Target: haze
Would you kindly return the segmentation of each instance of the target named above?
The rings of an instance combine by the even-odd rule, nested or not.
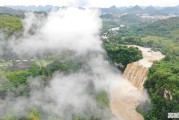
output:
[[[43,0],[43,3],[42,0],[31,0],[30,2],[27,0],[3,0],[2,2],[1,0],[0,6],[9,5],[27,5],[25,6],[32,5],[37,5],[35,6],[42,5],[47,5],[64,6],[72,6],[89,7],[109,7],[114,5],[119,7],[122,6],[136,6],[134,5],[147,6],[151,5],[154,6],[175,6],[179,4],[179,1],[177,0],[124,0],[126,1],[122,0]]]

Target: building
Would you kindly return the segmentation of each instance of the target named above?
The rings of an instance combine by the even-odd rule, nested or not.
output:
[[[30,66],[30,62],[29,64],[28,60],[15,60],[13,63],[13,69],[16,70],[27,70]]]
[[[114,32],[115,31],[119,31],[120,27],[115,27],[117,28],[113,28],[109,29],[109,31]]]

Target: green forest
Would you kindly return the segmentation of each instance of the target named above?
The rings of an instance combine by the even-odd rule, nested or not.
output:
[[[167,120],[168,113],[175,113],[179,112],[179,17],[177,17],[161,20],[155,21],[151,21],[147,19],[143,19],[135,15],[131,14],[125,15],[119,18],[109,14],[101,16],[103,22],[103,27],[100,34],[107,33],[108,40],[103,40],[102,47],[106,50],[105,58],[113,65],[118,64],[122,64],[116,68],[123,72],[128,64],[142,59],[142,52],[138,48],[132,47],[128,47],[125,45],[136,45],[153,48],[151,50],[162,52],[166,57],[162,60],[154,63],[150,69],[147,80],[144,86],[147,90],[151,100],[151,109],[147,111],[143,109],[138,111],[144,116],[145,120]],[[50,80],[56,72],[67,74],[74,73],[84,67],[83,64],[78,61],[64,61],[63,58],[55,54],[56,57],[51,53],[46,56],[41,56],[34,61],[28,60],[27,64],[29,65],[28,69],[14,69],[13,67],[16,63],[15,64],[16,55],[12,55],[12,50],[4,49],[9,56],[3,57],[7,59],[0,62],[0,82],[3,86],[0,86],[0,98],[3,99],[10,93],[13,93],[15,97],[23,96],[27,97],[30,95],[30,91],[29,78],[33,77],[33,78],[37,77],[41,78],[43,82],[43,86],[48,86]],[[2,14],[0,16],[0,28],[2,32],[8,33],[8,37],[18,32],[22,32],[23,26],[21,17],[16,16],[12,15]],[[12,115],[7,114],[2,117],[2,120],[42,120],[43,112],[36,107],[32,107],[30,111],[24,116]],[[97,105],[104,109],[109,108],[109,96],[104,90],[94,95]],[[73,115],[73,120],[100,120],[102,119],[95,116],[80,116],[78,113]],[[121,28],[116,32],[110,31],[108,30],[112,28],[120,25],[121,24],[125,26]],[[54,120],[52,116],[47,116],[49,120]],[[65,57],[69,57],[70,55],[66,53]],[[12,59],[10,62],[10,58]],[[47,58],[51,58],[50,60]]]
[[[0,70],[1,78],[6,78],[5,80],[3,79],[0,82],[4,83],[2,84],[0,88],[0,98],[4,99],[10,93],[14,95],[16,97],[23,96],[28,97],[30,94],[29,78],[32,77],[39,77],[43,80],[43,84],[44,86],[48,86],[49,80],[52,79],[53,75],[55,72],[59,72],[64,74],[68,74],[76,72],[82,67],[83,63],[76,62],[72,61],[65,61],[62,59],[60,59],[58,55],[49,54],[46,56],[40,57],[38,60],[34,61],[29,60],[26,64],[28,64],[29,68],[24,70],[22,69],[15,69],[14,70],[13,65],[17,64],[15,60],[9,61],[8,59],[5,61],[1,62],[2,67],[0,67]],[[141,52],[138,48],[132,47],[127,47],[122,45],[116,44],[116,45],[112,42],[104,42],[103,46],[104,48],[107,52],[108,57],[105,59],[108,59],[112,64],[116,63],[120,63],[124,66],[118,69],[124,70],[127,65],[128,64],[132,62],[136,61],[142,58],[142,56]],[[2,15],[0,16],[1,22],[0,21],[1,30],[7,30],[6,32],[12,33],[9,36],[21,31],[23,28],[21,20],[21,18],[16,16],[8,15]],[[19,115],[8,115],[8,114],[3,116],[2,120],[38,120],[42,119],[42,114],[43,114],[38,108],[34,107],[32,107],[32,108],[27,115],[19,117],[17,116]],[[109,108],[109,100],[108,95],[105,91],[101,91],[94,96],[98,105],[102,108],[107,109],[105,108]],[[74,114],[73,120],[98,120],[102,119],[94,116],[81,116],[77,114]],[[69,57],[69,55],[74,53],[67,52],[67,53],[63,55],[63,59],[65,57]],[[50,118],[48,120],[53,119],[53,116],[46,116]],[[7,51],[6,55],[10,54],[14,54],[12,53]],[[12,66],[4,66],[8,64],[12,64]],[[11,59],[13,59],[13,56],[11,56]]]
[[[8,31],[8,34],[13,34],[11,33],[17,32],[23,29],[23,27],[22,22],[20,17],[11,15],[4,14],[0,14],[0,29],[4,31]]]
[[[109,41],[113,42],[113,44],[129,44],[142,46],[151,48],[158,51],[162,52],[166,57],[162,61],[156,62],[153,65],[149,70],[148,78],[145,84],[145,88],[147,89],[150,96],[151,102],[151,110],[147,111],[140,110],[139,112],[143,114],[145,120],[168,120],[168,113],[175,113],[179,112],[179,75],[179,21],[179,17],[177,17],[151,22],[141,18],[131,15],[132,16],[127,18],[127,16],[120,18],[120,20],[125,18],[126,19],[131,19],[121,23],[129,22],[128,27],[122,28],[116,32],[107,31]],[[114,27],[117,23],[110,24],[110,21],[108,21],[109,27]],[[166,92],[170,93],[166,98],[165,96]],[[107,28],[104,24],[104,28],[107,29]],[[112,23],[113,18],[111,18]]]

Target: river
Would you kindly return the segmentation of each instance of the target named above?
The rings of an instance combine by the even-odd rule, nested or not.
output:
[[[158,61],[164,58],[165,57],[161,52],[157,51],[157,52],[152,50],[149,48],[133,45],[126,45],[129,47],[137,47],[142,51],[143,59],[139,60],[139,61],[128,64],[123,74],[123,77],[125,82],[121,82],[121,84],[115,85],[112,89],[111,99],[110,103],[111,111],[116,120],[144,120],[143,116],[139,113],[136,111],[136,107],[140,104],[140,102],[144,101],[148,99],[146,92],[146,91],[143,86],[145,82],[147,79],[148,70],[152,65],[154,61]]]

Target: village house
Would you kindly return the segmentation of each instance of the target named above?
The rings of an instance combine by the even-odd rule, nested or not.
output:
[[[15,60],[13,63],[13,69],[16,70],[27,70],[30,66],[30,64],[28,60]]]

